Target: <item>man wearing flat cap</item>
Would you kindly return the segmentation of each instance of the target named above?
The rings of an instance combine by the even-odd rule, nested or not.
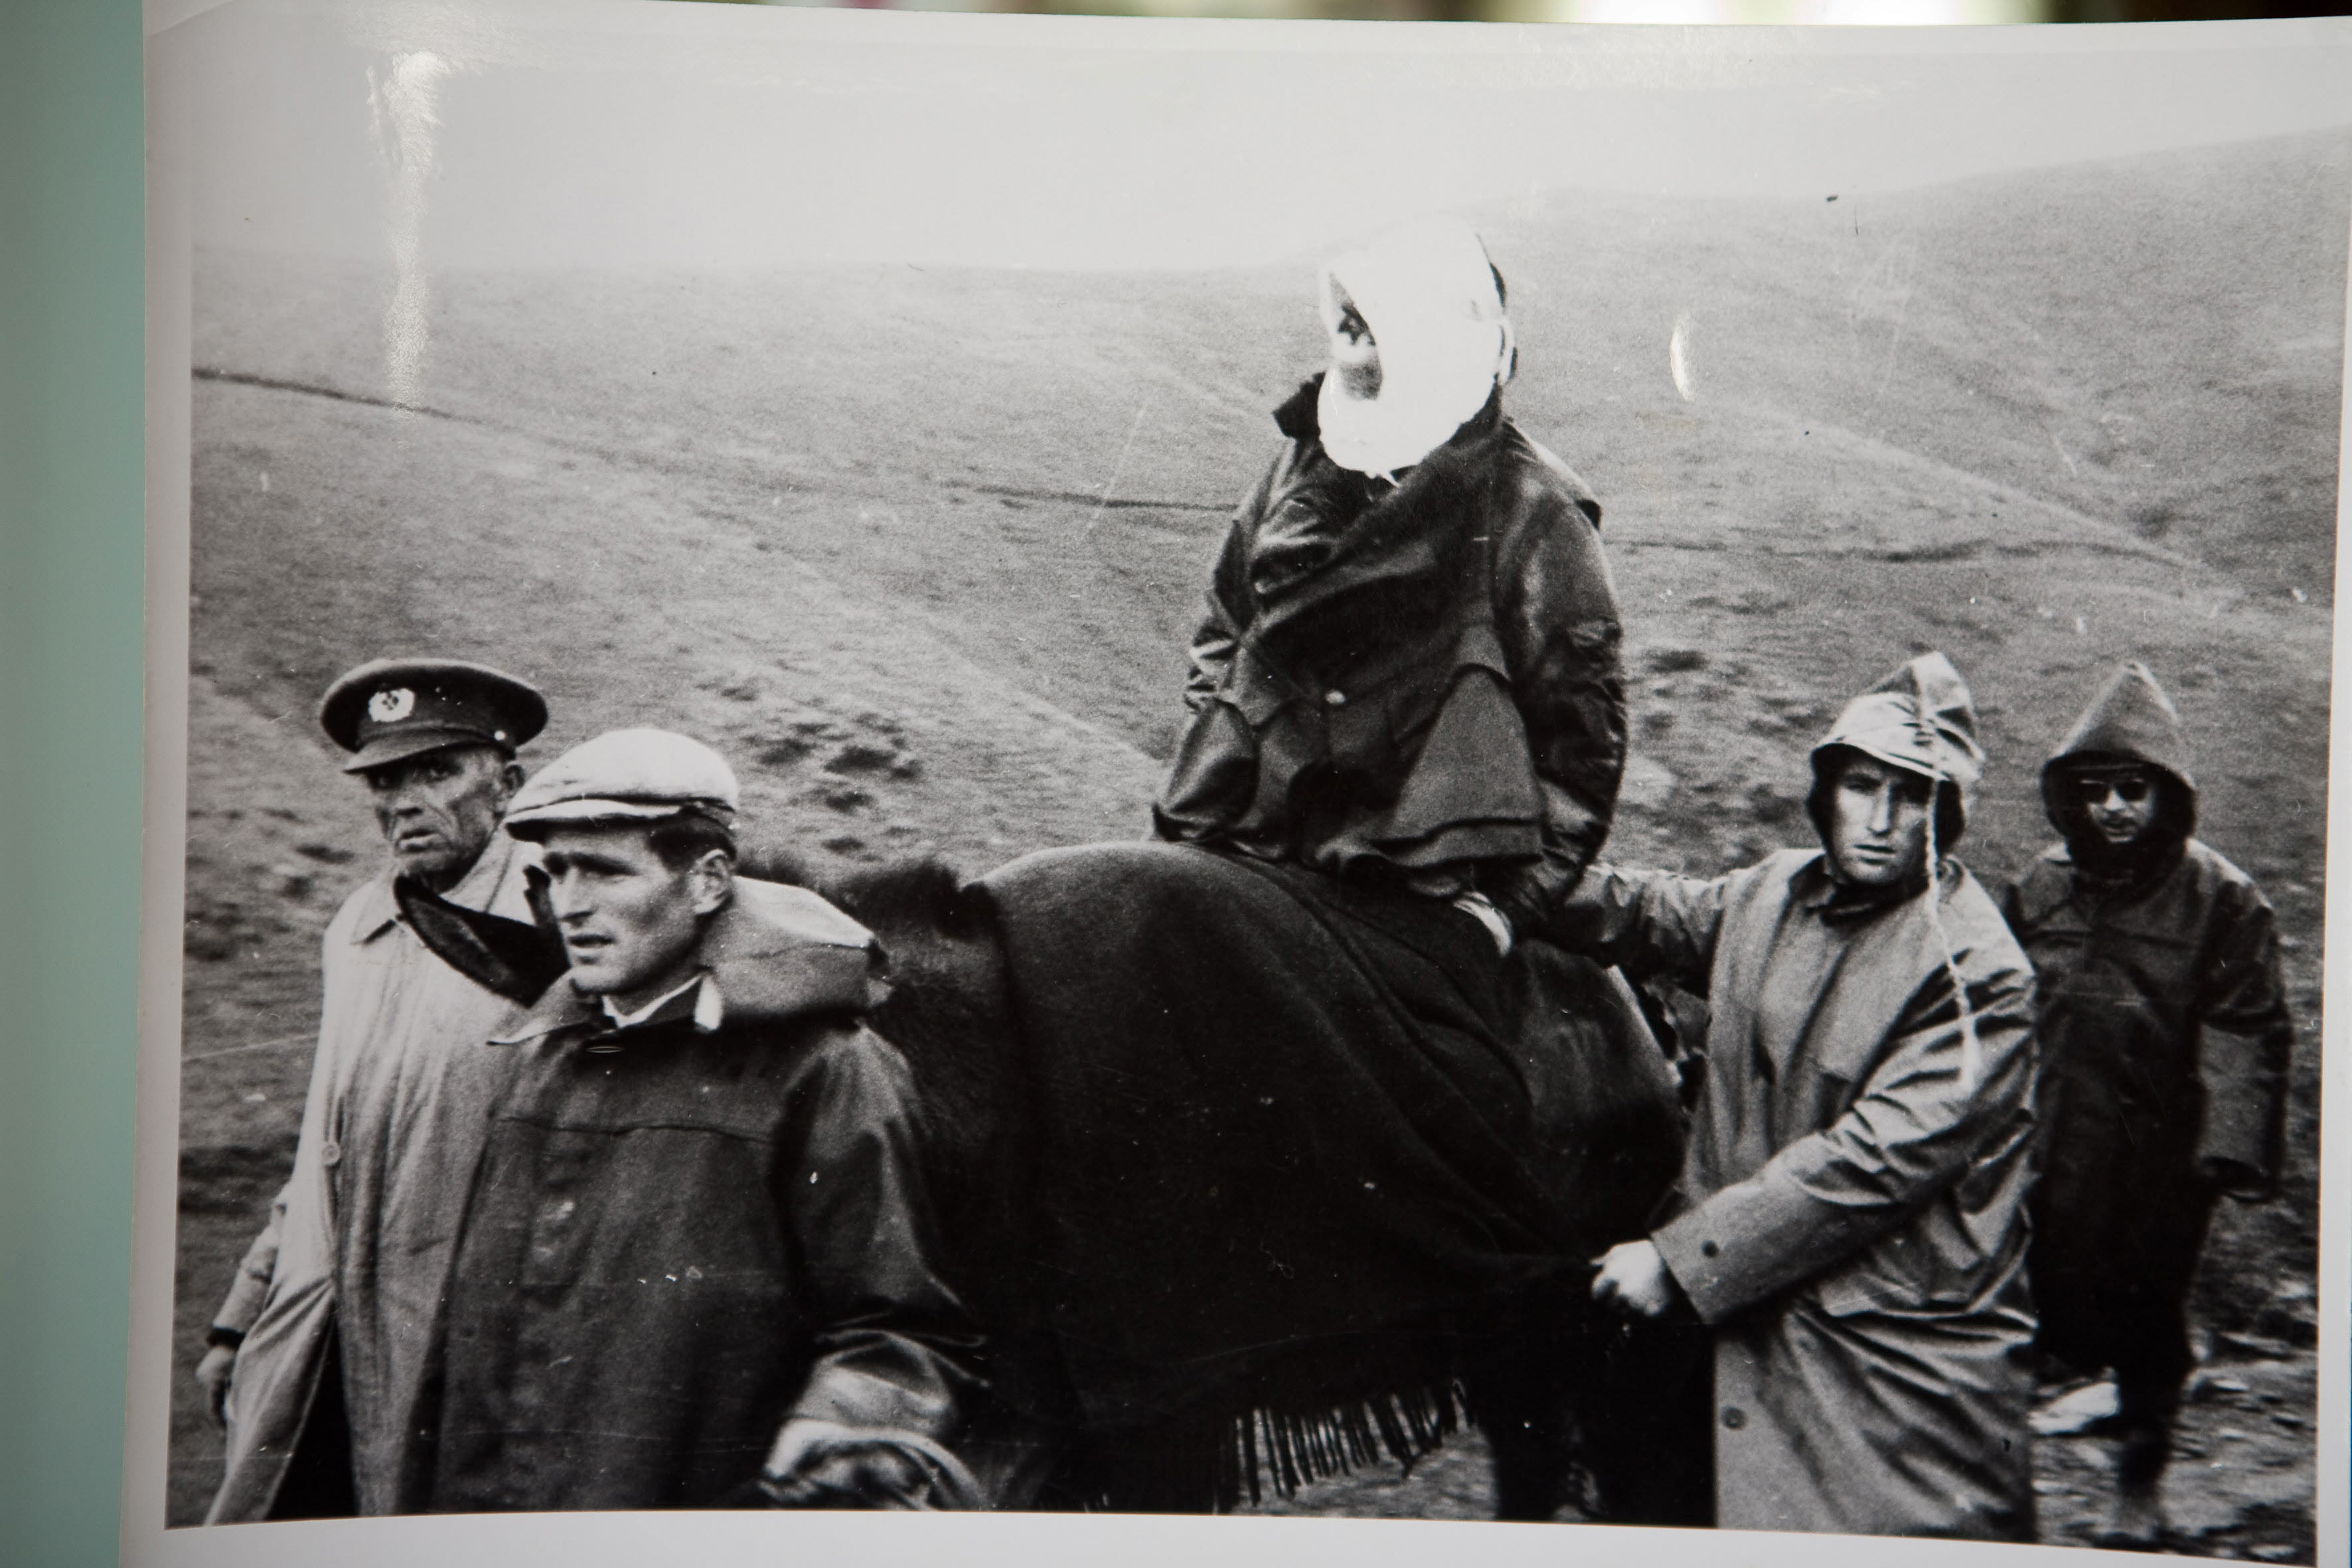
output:
[[[545,768],[514,799],[506,831],[541,848],[543,912],[559,930],[570,969],[488,1047],[515,1064],[463,1207],[435,1384],[437,1427],[419,1435],[415,1508],[436,1512],[730,1506],[973,1506],[976,1483],[951,1449],[977,1339],[961,1302],[937,1273],[934,1218],[918,1152],[914,1089],[905,1060],[860,1020],[877,990],[879,956],[869,932],[812,892],[734,876],[737,782],[724,760],[698,742],[655,729],[600,735]]]
[[[546,724],[546,703],[530,684],[485,666],[441,659],[385,659],[364,664],[334,681],[320,704],[320,723],[371,796],[391,863],[348,897],[323,937],[321,1029],[292,1173],[217,1314],[198,1376],[229,1429],[226,1474],[208,1517],[214,1522],[392,1511],[462,1194],[506,1062],[479,1044],[515,1013],[520,996],[486,948],[479,963],[456,968],[421,938],[417,921],[449,905],[481,914],[484,931],[528,931],[524,850],[497,829],[522,775],[514,754]]]

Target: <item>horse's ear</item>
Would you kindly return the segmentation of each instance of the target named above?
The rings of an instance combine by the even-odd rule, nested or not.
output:
[[[992,914],[987,891],[978,880],[967,880],[956,868],[943,860],[934,858],[928,861],[927,868],[935,880],[937,904],[943,911],[945,928],[952,935],[969,937],[992,928]]]

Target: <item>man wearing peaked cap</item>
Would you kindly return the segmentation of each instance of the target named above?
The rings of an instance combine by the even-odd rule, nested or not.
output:
[[[547,709],[538,691],[520,680],[488,667],[452,660],[388,659],[360,666],[333,683],[320,705],[320,726],[349,755],[342,771],[363,777],[399,872],[436,893],[445,893],[476,870],[494,843],[500,813],[522,778],[514,752],[544,728]]]
[[[320,701],[320,722],[331,738],[352,755],[342,771],[361,773],[439,748],[480,743],[512,753],[543,730],[548,714],[542,696],[526,682],[484,665],[445,659],[382,659],[364,664],[336,679]]]
[[[480,1043],[515,1011],[518,987],[485,950],[480,963],[450,962],[426,922],[461,911],[490,932],[530,933],[525,870],[531,855],[497,829],[522,775],[515,752],[546,724],[546,703],[528,683],[486,666],[446,659],[372,660],[335,680],[320,702],[320,725],[368,791],[391,863],[346,899],[322,941],[320,1035],[292,1174],[217,1315],[198,1375],[228,1426],[227,1464],[209,1517],[214,1522],[395,1510],[403,1489],[401,1464],[425,1376],[425,1357],[462,1188],[507,1062]]]
[[[938,1273],[935,1221],[919,1150],[915,1088],[904,1058],[863,1023],[879,959],[869,933],[814,893],[734,876],[737,782],[724,759],[689,737],[640,728],[600,735],[545,767],[515,798],[506,830],[541,847],[541,905],[562,938],[570,968],[492,1047],[516,1065],[464,1204],[463,1234],[447,1282],[439,1431],[419,1431],[415,1509],[436,1511],[723,1506],[970,1506],[978,1486],[954,1451],[977,1339],[961,1303]]]
[[[2006,893],[2005,914],[2038,969],[2044,1168],[2035,1193],[2032,1270],[2044,1349],[2085,1373],[2113,1367],[2119,1405],[2108,1426],[2120,1438],[2116,1500],[2098,1535],[2102,1544],[2154,1549],[2165,1540],[2160,1488],[2184,1382],[2192,1365],[2186,1320],[2189,1289],[2218,1197],[2261,1200],[2277,1189],[2293,1038],[2272,909],[2248,876],[2194,836],[2199,798],[2178,713],[2148,668],[2134,661],[2116,669],[2042,770],[2045,813],[2060,837]]]
[[[1918,657],[1850,702],[1812,754],[1810,812],[1822,843],[1711,880],[1595,865],[1548,923],[1553,938],[1636,973],[1668,973],[1711,1002],[1703,1082],[1674,1216],[1646,1237],[1616,1246],[1601,1260],[1593,1295],[1645,1318],[1704,1325],[1711,1339],[1709,1371],[1658,1388],[1713,1430],[1712,1498],[1686,1498],[1678,1521],[1735,1528],[2032,1540],[2033,1511],[2027,1449],[2033,1316],[2023,1271],[2032,1131],[2032,971],[1987,894],[1948,851],[1961,836],[1983,757],[1967,686],[1941,654]]]

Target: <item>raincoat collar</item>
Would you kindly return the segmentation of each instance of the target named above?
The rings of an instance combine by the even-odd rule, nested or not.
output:
[[[491,1038],[490,1045],[504,1046],[575,1036],[590,1040],[592,1050],[607,1037],[637,1036],[687,1023],[701,1033],[714,1033],[725,1018],[724,1000],[706,970],[665,996],[647,1012],[624,1021],[612,1016],[603,998],[580,993],[567,976],[558,980],[513,1029]]]
[[[1303,382],[1296,391],[1274,410],[1273,416],[1279,431],[1291,441],[1320,443],[1319,398],[1327,373],[1318,372]],[[1501,390],[1498,385],[1483,406],[1461,424],[1449,439],[1422,459],[1441,450],[1471,443],[1492,433],[1502,424]],[[1400,481],[1416,464],[1395,470],[1389,478]]]
[[[1927,889],[1927,879],[1924,871],[1906,882],[1884,888],[1869,888],[1843,882],[1835,876],[1827,851],[1822,851],[1792,875],[1790,885],[1791,902],[1831,924],[1857,924],[1915,899]],[[1948,893],[1957,883],[1957,862],[1946,858],[1938,865],[1939,896]]]
[[[2070,868],[2079,887],[2095,898],[2133,894],[2155,885],[2171,874],[2187,856],[2188,837],[2161,832],[2120,852],[2101,853],[2103,841],[2077,845],[2063,840],[2046,856],[2053,863]]]
[[[698,972],[666,993],[635,1010],[623,1011],[608,994],[597,999],[605,1020],[616,1030],[655,1022],[657,1017],[671,1021],[682,1016],[689,1017],[699,1032],[714,1032],[723,1018],[723,1000],[706,972]]]
[[[610,1033],[632,1033],[685,1020],[709,1033],[727,1023],[779,1023],[818,1015],[863,1014],[887,995],[886,961],[869,931],[817,894],[803,889],[739,877],[730,903],[712,918],[702,934],[700,985],[673,993],[649,1017]],[[552,984],[517,1026],[491,1043],[519,1044],[583,1028],[602,1029],[611,1022],[598,1001],[581,994],[566,974]]]

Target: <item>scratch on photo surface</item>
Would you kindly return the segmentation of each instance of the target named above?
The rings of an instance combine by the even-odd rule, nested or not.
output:
[[[1695,381],[1690,369],[1688,347],[1691,321],[1690,313],[1685,310],[1677,315],[1670,336],[1668,355],[1670,374],[1676,391],[1685,403],[1695,401]]]
[[[421,247],[426,186],[434,169],[439,82],[452,69],[447,61],[431,51],[420,50],[396,55],[384,73],[369,68],[371,118],[377,151],[392,175],[385,223],[395,271],[394,289],[384,315],[383,349],[390,401],[398,405],[415,402],[427,342],[429,287],[422,264]]]
[[[2065,464],[2071,475],[2079,477],[2079,469],[2074,460],[2063,446],[2054,431],[2050,431],[2049,435],[2053,446]]]
[[[1883,397],[1890,384],[1906,329],[1918,259],[1918,247],[1913,236],[1901,233],[1880,248],[1848,296],[1846,316],[1850,344],[1860,350],[1859,329],[1872,320],[1888,321],[1891,329],[1871,395]]]
[[[1121,450],[1101,495],[1089,517],[1085,531],[1090,534],[1109,502],[1118,481],[1122,477],[1149,406],[1148,403],[1139,405]]]

